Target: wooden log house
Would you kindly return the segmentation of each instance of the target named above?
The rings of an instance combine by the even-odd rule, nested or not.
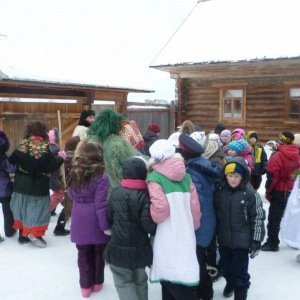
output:
[[[261,142],[269,140],[276,140],[280,132],[286,130],[296,133],[300,133],[300,44],[297,35],[297,20],[294,15],[294,2],[288,0],[284,3],[271,3],[266,0],[256,1],[217,0],[203,3],[199,2],[187,19],[176,32],[170,41],[154,60],[150,67],[169,73],[171,78],[176,79],[177,98],[178,102],[179,122],[189,119],[193,122],[200,125],[208,132],[212,130],[218,122],[225,124],[229,129],[240,128],[257,131]],[[233,18],[237,23],[230,22]]]

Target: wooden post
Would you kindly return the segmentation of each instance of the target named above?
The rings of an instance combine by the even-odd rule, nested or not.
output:
[[[61,121],[60,110],[58,110],[57,113],[58,117],[59,133],[59,138],[60,148],[62,145],[62,136]],[[66,182],[65,171],[64,164],[62,164],[61,168],[61,172],[64,185],[64,188],[66,188]]]

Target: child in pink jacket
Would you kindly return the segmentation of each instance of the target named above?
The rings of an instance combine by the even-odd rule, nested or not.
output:
[[[160,139],[153,144],[149,150],[151,157],[149,162],[151,166],[151,172],[147,178],[151,204],[150,208],[152,219],[157,224],[157,228],[153,245],[153,262],[150,273],[150,281],[155,282],[159,281],[162,286],[162,300],[173,299],[183,300],[190,299],[190,300],[197,299],[192,290],[192,286],[196,287],[199,283],[199,266],[196,254],[196,245],[195,230],[200,227],[200,219],[201,215],[199,198],[195,187],[189,175],[186,171],[184,161],[182,157],[179,153],[175,153],[175,148],[168,140]]]

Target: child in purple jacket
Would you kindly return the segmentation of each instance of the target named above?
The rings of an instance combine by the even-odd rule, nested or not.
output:
[[[110,226],[107,216],[107,201],[109,185],[109,177],[104,171],[105,167],[103,159],[103,153],[100,144],[96,143],[87,143],[83,141],[78,144],[75,155],[75,165],[67,177],[68,195],[73,202],[72,212],[71,235],[71,241],[75,243],[78,250],[78,263],[80,278],[80,286],[83,297],[89,297],[92,291],[97,293],[101,290],[104,280],[104,270],[105,264],[103,258],[103,252],[109,238]]]
[[[9,237],[13,236],[16,230],[12,228],[14,221],[13,214],[10,207],[11,195],[13,190],[12,185],[10,178],[9,173],[15,173],[16,169],[16,166],[11,164],[8,159],[6,153],[9,149],[10,145],[9,141],[6,135],[3,131],[0,131],[0,203],[2,204],[2,208],[4,220],[4,227],[5,237]],[[0,243],[5,239],[0,236]]]

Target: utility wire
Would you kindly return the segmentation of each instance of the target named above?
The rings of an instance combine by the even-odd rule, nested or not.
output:
[[[186,17],[180,25],[169,39],[162,48],[152,61],[150,64],[151,66],[152,64],[155,60],[165,48],[167,45],[178,31],[182,26],[194,10],[197,6],[199,2],[204,2],[202,1],[198,1],[195,6],[191,11]],[[207,1],[209,0],[205,0]]]

